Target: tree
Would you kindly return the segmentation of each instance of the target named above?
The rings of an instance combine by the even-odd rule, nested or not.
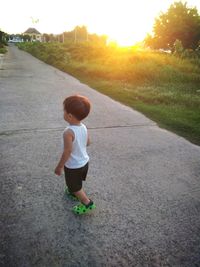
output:
[[[3,40],[3,36],[4,32],[0,31],[0,42],[1,44]]]
[[[108,37],[105,35],[100,35],[100,36],[96,34],[89,34],[88,37],[89,41],[96,44],[101,45],[106,45]]]
[[[2,44],[6,44],[9,38],[8,39],[8,34],[2,31],[1,30],[0,28],[0,43]]]
[[[150,47],[167,49],[172,48],[174,43],[177,39],[181,41],[184,48],[190,48],[194,49],[197,48],[200,37],[200,17],[196,8],[188,8],[186,3],[179,2],[175,2],[175,3],[171,5],[166,13],[162,13],[157,19],[156,17],[153,30],[154,32],[154,36],[148,36],[145,41],[147,45],[150,45]]]
[[[31,40],[31,36],[27,34],[23,35],[20,37],[22,38],[24,42],[30,42]]]
[[[87,27],[85,26],[76,26],[74,29],[74,39],[75,43],[78,41],[88,41],[88,34]]]
[[[149,47],[154,49],[158,49],[161,48],[159,44],[156,39],[157,38],[149,34],[147,34],[146,38],[144,40],[145,45]]]

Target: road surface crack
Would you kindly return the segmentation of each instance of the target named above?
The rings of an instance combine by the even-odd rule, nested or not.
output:
[[[35,128],[19,129],[7,130],[0,132],[0,136],[8,136],[20,134],[27,133],[34,133],[58,131],[63,131],[64,127],[57,127],[55,128]],[[157,126],[155,123],[153,124],[142,124],[124,125],[116,125],[104,126],[88,127],[89,130],[93,130],[108,129],[126,128],[131,128],[144,127],[148,127]]]

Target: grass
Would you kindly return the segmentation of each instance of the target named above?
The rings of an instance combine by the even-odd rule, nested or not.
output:
[[[174,132],[196,144],[200,145],[200,66],[199,61],[194,62],[187,59],[178,58],[172,55],[148,51],[137,51],[133,49],[120,49],[116,47],[110,47],[95,45],[87,43],[74,45],[75,44],[44,44],[36,43],[32,44],[26,43],[19,46],[40,59],[62,70],[71,74],[95,89],[141,112],[153,120],[157,122],[159,126]]]

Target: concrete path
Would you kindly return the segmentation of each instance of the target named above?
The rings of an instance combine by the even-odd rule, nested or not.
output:
[[[0,182],[1,214],[0,231],[1,237],[0,266],[17,267],[74,267],[127,266],[140,267],[162,266],[185,267],[200,266],[200,148],[178,136],[160,128],[154,123],[139,113],[114,101],[83,84],[74,78],[58,70],[11,46],[8,54],[4,57],[0,73],[0,145],[1,163]],[[92,143],[89,152],[91,158],[89,176],[84,188],[96,203],[97,209],[90,214],[80,217],[73,215],[70,209],[75,204],[63,196],[64,177],[56,177],[53,172],[61,151],[62,132],[66,125],[62,117],[62,102],[64,97],[76,93],[89,96],[93,106],[91,114],[85,122],[89,126]]]

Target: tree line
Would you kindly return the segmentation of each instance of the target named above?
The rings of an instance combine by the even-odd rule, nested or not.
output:
[[[91,42],[106,44],[107,40],[107,36],[105,35],[90,34],[88,31],[87,27],[83,25],[84,26],[77,26],[71,31],[66,31],[61,34],[56,35],[50,34],[43,34],[43,36],[46,42],[50,42],[55,41],[61,42],[70,41],[76,43],[76,42],[93,41]]]
[[[161,13],[159,17],[156,18],[154,23],[153,30],[153,34],[151,35],[149,34],[145,39],[145,44],[154,49],[168,49],[173,50],[175,44],[181,45],[183,49],[198,49],[200,45],[200,16],[196,7],[191,8],[187,6],[187,3],[178,2],[174,2],[169,8],[166,13]]]
[[[103,44],[105,45],[107,41],[107,36],[105,35],[90,34],[87,29],[87,27],[83,25],[84,26],[77,26],[71,31],[66,31],[60,34],[48,34],[46,33],[42,34],[42,38],[43,42],[58,42],[62,43],[67,42],[75,42],[73,43],[89,41],[96,43]],[[31,40],[31,36],[27,34],[13,34],[9,35],[6,35],[6,39],[8,42],[9,38],[11,40],[15,38],[18,38],[24,41],[25,42],[30,42]],[[1,34],[0,37],[1,38]]]

